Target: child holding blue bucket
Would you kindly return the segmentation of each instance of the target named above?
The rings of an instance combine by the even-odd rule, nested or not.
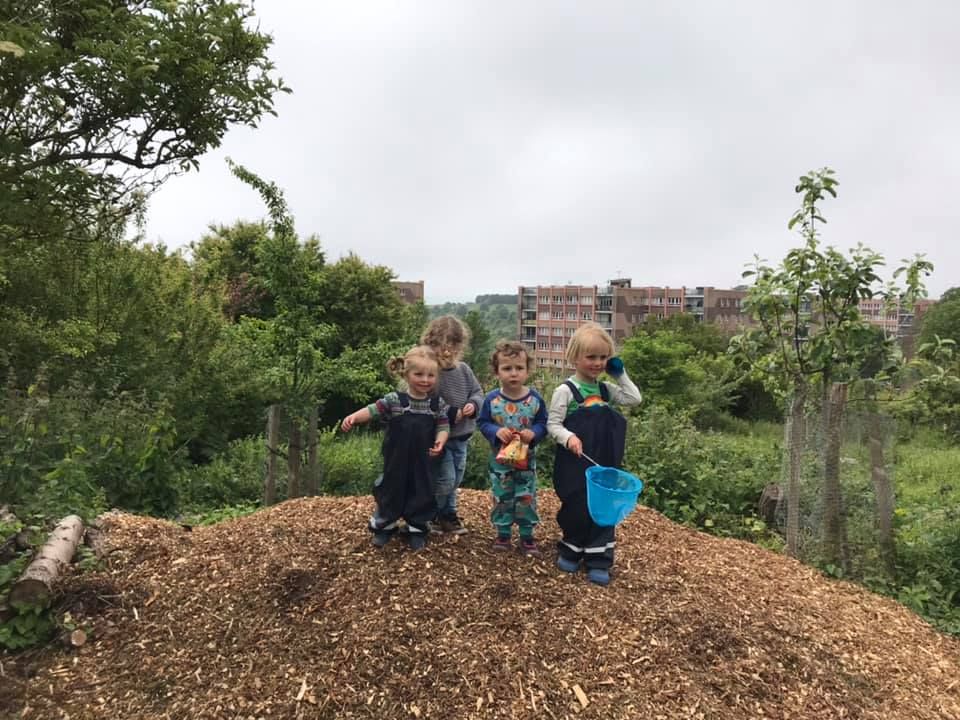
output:
[[[617,467],[622,463],[626,431],[626,420],[612,405],[635,405],[641,402],[641,394],[624,370],[622,361],[614,356],[614,344],[608,333],[596,323],[585,323],[579,327],[569,341],[566,351],[566,361],[574,366],[575,374],[555,389],[550,401],[547,430],[557,443],[553,482],[562,505],[556,519],[563,533],[558,545],[557,567],[562,571],[576,573],[583,562],[590,581],[599,585],[608,585],[614,556],[615,536],[614,527],[599,526],[592,520],[587,504],[586,470],[590,465],[586,455],[602,466]],[[613,378],[617,384],[599,381],[604,371]]]

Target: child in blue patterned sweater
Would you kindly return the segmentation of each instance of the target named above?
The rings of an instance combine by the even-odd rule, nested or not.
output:
[[[536,498],[536,467],[534,446],[546,436],[547,409],[543,398],[534,390],[524,385],[532,367],[532,360],[522,342],[500,340],[491,358],[491,366],[501,386],[485,396],[478,420],[479,429],[490,443],[492,450],[488,464],[494,503],[491,520],[498,533],[493,545],[494,550],[503,551],[511,549],[512,525],[517,524],[520,538],[520,551],[525,555],[539,555],[533,535],[535,526],[539,523]],[[499,448],[517,438],[529,446],[527,468],[521,469],[502,464],[497,459]]]

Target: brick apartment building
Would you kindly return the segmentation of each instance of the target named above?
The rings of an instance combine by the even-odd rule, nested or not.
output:
[[[911,309],[898,302],[888,308],[885,300],[879,299],[860,300],[859,307],[862,317],[873,325],[883,329],[887,336],[897,338],[905,355],[912,356],[914,349],[914,339],[919,330],[922,317],[927,310],[938,301],[927,299],[916,300]]]
[[[618,347],[650,314],[661,319],[680,313],[692,314],[698,321],[716,323],[733,330],[750,322],[742,312],[742,304],[747,295],[747,288],[721,289],[710,286],[672,288],[655,286],[633,287],[630,278],[611,279],[606,286],[557,285],[541,286],[520,286],[518,290],[518,337],[530,350],[539,368],[549,368],[559,373],[570,369],[564,358],[567,342],[578,326],[588,321],[594,321],[608,331]],[[892,310],[886,312],[883,300],[863,300],[859,306],[864,319],[897,337],[908,355],[912,352],[912,341],[923,313],[937,301],[923,300],[917,302],[912,311],[898,305]]]
[[[424,281],[420,280],[415,282],[399,281],[391,281],[392,286],[396,289],[402,301],[408,304],[413,304],[424,301]]]
[[[700,321],[715,322],[734,327],[742,324],[745,319],[741,312],[742,301],[746,296],[746,289],[719,289],[712,287],[678,288],[652,286],[634,287],[630,278],[611,279],[606,286],[555,285],[547,286],[521,286],[518,290],[518,306],[519,338],[531,351],[538,366],[562,372],[567,366],[564,357],[567,342],[578,326],[588,321],[595,321],[609,332],[617,345],[632,334],[634,327],[643,323],[650,314],[660,318],[681,313],[691,313]]]

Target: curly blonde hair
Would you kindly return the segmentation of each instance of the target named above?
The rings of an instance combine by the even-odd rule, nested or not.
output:
[[[406,379],[406,375],[414,368],[422,368],[425,366],[432,365],[438,369],[439,364],[436,354],[430,347],[423,345],[419,345],[412,348],[403,356],[397,356],[390,359],[386,365],[388,371],[394,375]]]
[[[420,338],[421,343],[431,348],[436,354],[441,367],[451,367],[461,358],[470,340],[470,333],[468,327],[461,321],[453,315],[445,315],[435,319],[429,323]]]

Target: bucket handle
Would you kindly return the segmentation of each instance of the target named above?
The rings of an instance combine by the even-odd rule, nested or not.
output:
[[[581,452],[581,457],[585,458],[587,460],[595,466],[601,467],[599,463],[598,463],[585,453]]]

